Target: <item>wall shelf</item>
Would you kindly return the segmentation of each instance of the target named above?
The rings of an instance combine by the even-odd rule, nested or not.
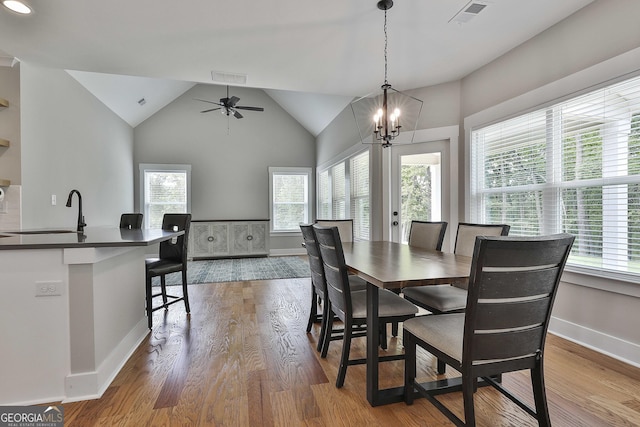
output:
[[[0,98],[0,108],[5,108],[9,106],[9,101],[5,100],[7,99]]]
[[[0,138],[0,147],[9,147],[10,145],[10,141]]]

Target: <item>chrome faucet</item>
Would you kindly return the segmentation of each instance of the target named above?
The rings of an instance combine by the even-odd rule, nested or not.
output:
[[[84,221],[84,217],[82,213],[82,197],[79,191],[73,188],[69,194],[68,199],[66,204],[67,208],[72,206],[72,197],[75,192],[78,197],[78,204],[79,206],[78,213],[77,232],[83,232],[83,230],[86,225]]]

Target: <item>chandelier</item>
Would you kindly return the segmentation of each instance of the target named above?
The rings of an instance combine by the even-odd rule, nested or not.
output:
[[[381,87],[383,93],[370,94],[353,101],[351,106],[362,143],[379,144],[387,148],[393,144],[412,143],[423,103],[421,100],[396,90],[389,84],[387,76],[388,65],[387,52],[388,39],[387,34],[387,10],[393,6],[393,0],[380,0],[377,4],[377,8],[384,11],[384,83]]]

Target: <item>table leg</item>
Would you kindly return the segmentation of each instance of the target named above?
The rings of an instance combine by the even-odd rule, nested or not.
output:
[[[378,388],[379,383],[378,378],[378,368],[379,358],[378,354],[379,338],[379,325],[378,306],[379,296],[378,287],[370,283],[367,283],[367,350],[366,377],[367,399],[372,406],[377,406]]]

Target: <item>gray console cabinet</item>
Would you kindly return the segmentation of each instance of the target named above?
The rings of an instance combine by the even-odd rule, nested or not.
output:
[[[249,256],[269,256],[269,220],[198,221],[191,222],[188,253],[190,259],[204,259]]]

